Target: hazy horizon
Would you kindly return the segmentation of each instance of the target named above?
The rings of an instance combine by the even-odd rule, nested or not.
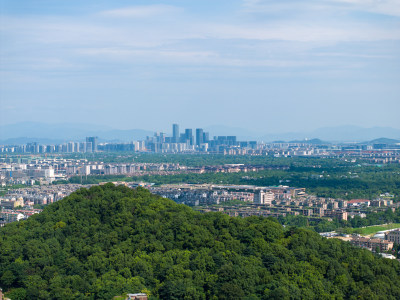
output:
[[[83,122],[54,122],[32,121],[24,121],[20,122],[12,122],[5,124],[1,123],[0,127],[19,125],[26,123],[28,125],[33,125],[37,124],[53,126],[71,126],[88,129],[103,130],[140,130],[156,132],[163,132],[168,134],[172,134],[172,124],[178,124],[181,132],[188,128],[194,129],[199,128],[217,128],[221,129],[226,128],[230,130],[234,129],[243,130],[255,133],[263,134],[274,133],[278,134],[282,133],[299,132],[311,132],[323,129],[347,128],[364,129],[383,128],[400,130],[400,127],[386,126],[360,126],[352,124],[346,124],[327,126],[318,126],[305,130],[301,130],[294,128],[284,131],[281,130],[271,131],[267,128],[263,128],[257,129],[240,126],[240,124],[231,126],[224,124],[213,123],[207,124],[199,124],[187,125],[176,122],[170,124],[165,127],[154,127],[150,128],[144,127],[132,127],[134,126],[121,127],[116,124],[93,123]],[[89,128],[85,128],[86,125]]]
[[[365,127],[389,127],[400,129],[400,2],[394,0],[372,1],[347,0],[305,1],[230,0],[212,1],[94,1],[59,0],[55,2],[43,0],[33,2],[26,0],[14,1],[0,0],[0,60],[1,68],[0,91],[0,126],[22,122],[99,124],[118,129],[169,129],[173,122],[189,128],[219,126],[236,127],[262,133],[311,131],[319,128],[347,125]]]
[[[133,140],[144,140],[148,136],[153,136],[155,132],[162,132],[172,137],[172,124],[167,128],[159,128],[155,129],[145,128],[140,128],[120,129],[102,125],[76,123],[56,123],[22,122],[22,123],[0,126],[0,143],[11,144],[25,144],[31,142],[50,143],[61,143],[62,141],[81,140],[88,136],[98,136],[100,140],[110,142],[129,142]],[[233,127],[221,125],[205,126],[182,126],[182,124],[178,124],[180,133],[184,132],[185,128],[202,128],[209,133],[210,137],[219,136],[236,136],[240,140],[256,140],[260,142],[307,140],[318,139],[329,142],[365,142],[383,138],[391,139],[400,141],[400,129],[388,127],[373,127],[369,128],[354,126],[323,127],[310,131],[272,132],[267,130],[260,132],[239,127]]]

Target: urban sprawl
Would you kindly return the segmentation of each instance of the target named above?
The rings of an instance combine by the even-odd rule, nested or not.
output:
[[[232,164],[196,167],[186,166],[175,163],[108,163],[80,158],[64,158],[63,153],[93,153],[126,151],[160,153],[215,153],[229,155],[263,155],[275,157],[285,157],[296,156],[340,158],[351,161],[360,159],[368,163],[381,164],[400,163],[400,146],[381,144],[313,144],[306,141],[287,143],[262,143],[254,141],[237,141],[236,136],[217,136],[212,139],[200,128],[195,130],[195,137],[191,129],[187,129],[181,134],[178,125],[174,123],[172,136],[167,136],[163,133],[157,133],[152,137],[147,137],[146,140],[122,144],[114,143],[98,143],[98,137],[87,137],[85,142],[70,142],[59,145],[44,145],[33,143],[21,146],[4,145],[0,147],[0,187],[5,194],[0,199],[0,225],[25,219],[34,214],[41,212],[43,206],[57,201],[77,190],[88,185],[74,184],[51,184],[56,181],[69,179],[74,176],[86,177],[93,175],[125,175],[129,176],[182,174],[189,173],[219,173],[254,172],[267,169],[286,170],[288,166],[276,166]],[[153,193],[193,207],[203,212],[218,211],[233,216],[248,216],[281,217],[303,215],[311,220],[334,219],[347,220],[356,216],[364,218],[371,212],[390,209],[394,211],[399,207],[393,201],[394,196],[386,192],[373,200],[363,199],[348,200],[319,197],[307,194],[304,188],[281,185],[265,187],[246,185],[186,184],[166,184],[158,186],[144,182],[115,182],[134,188],[144,186]],[[393,243],[400,243],[400,230],[391,230],[376,238],[370,238],[355,236],[348,238],[353,244],[375,250],[387,251],[393,247]],[[14,189],[14,185],[25,185],[30,187]],[[324,234],[329,237],[335,234]]]
[[[172,129],[172,136],[168,136],[164,133],[160,132],[156,132],[153,137],[148,137],[144,140],[125,143],[99,143],[98,137],[87,137],[85,141],[78,142],[72,141],[62,144],[54,145],[48,145],[40,144],[35,142],[24,145],[0,145],[0,153],[30,153],[34,154],[53,153],[83,153],[128,151],[135,152],[164,153],[210,153],[230,155],[269,155],[277,157],[299,156],[350,157],[368,159],[373,163],[400,163],[400,145],[396,144],[376,143],[343,143],[335,144],[318,141],[318,143],[312,143],[312,141],[278,142],[267,143],[254,141],[238,141],[237,136],[215,136],[211,139],[209,133],[200,128],[195,129],[194,135],[192,129],[185,129],[183,133],[180,132],[178,124],[173,124]]]

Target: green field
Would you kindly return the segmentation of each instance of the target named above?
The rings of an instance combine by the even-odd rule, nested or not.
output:
[[[374,234],[380,231],[398,228],[400,228],[400,223],[394,223],[390,224],[384,225],[371,226],[364,228],[358,228],[354,230],[356,231],[362,235],[369,235]]]

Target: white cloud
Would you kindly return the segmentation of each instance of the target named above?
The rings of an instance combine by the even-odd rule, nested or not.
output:
[[[178,13],[182,12],[182,8],[177,7],[168,5],[150,5],[146,6],[134,6],[117,9],[105,11],[101,12],[100,15],[112,17],[135,18],[145,18],[163,15],[169,15]]]
[[[320,67],[327,64],[323,61],[312,61],[308,59],[300,60],[294,57],[289,58],[287,57],[279,58],[251,57],[239,55],[224,55],[220,53],[212,51],[192,51],[155,49],[151,50],[133,50],[113,48],[85,48],[79,50],[79,54],[89,56],[98,57],[104,60],[108,60],[117,61],[124,64],[133,64],[136,62],[148,62],[160,64],[192,65],[193,66],[198,65],[211,67],[213,66],[232,67],[273,68],[296,68],[309,66]]]
[[[344,26],[336,26],[333,24],[312,24],[308,25],[292,23],[290,24],[286,23],[281,25],[275,24],[263,24],[242,26],[234,25],[215,24],[203,25],[205,35],[221,39],[234,39],[257,40],[275,40],[309,42],[321,42],[321,43],[357,41],[372,41],[400,39],[400,29],[389,31],[369,26],[354,26],[354,28],[347,28]]]
[[[373,55],[354,53],[334,52],[324,52],[322,53],[318,53],[314,54],[317,56],[326,57],[350,57],[357,58],[376,59],[391,59],[395,58],[393,56],[385,55]]]
[[[186,60],[196,60],[208,58],[217,56],[216,52],[206,51],[186,51],[157,49],[148,49],[144,50],[136,49],[110,48],[87,48],[79,49],[78,51],[80,54],[97,56],[103,56],[112,57],[125,62],[126,59],[134,59],[146,57],[149,59],[158,60],[166,58],[171,62],[171,60],[175,60],[179,61]]]
[[[338,3],[348,4],[351,9],[366,11],[374,13],[390,15],[395,16],[400,16],[400,0],[330,0],[330,1]]]
[[[284,0],[280,1],[266,0],[243,0],[243,5],[247,12],[264,13],[275,13],[281,11],[292,11],[299,14],[303,12],[318,11],[331,12],[332,14],[340,12],[359,11],[364,11],[377,14],[381,14],[400,17],[400,0],[314,0],[302,1]]]
[[[175,22],[137,22],[128,18],[155,16],[159,14],[175,13],[181,9],[172,6],[156,5],[125,8],[107,11],[84,18],[78,17],[55,17],[34,18],[6,17],[1,33],[8,42],[1,50],[9,63],[2,65],[8,69],[23,65],[28,69],[35,70],[44,69],[77,70],[104,65],[110,68],[114,61],[119,69],[125,60],[127,64],[186,64],[190,66],[204,64],[211,66],[256,67],[282,67],[280,68],[329,65],[328,59],[314,62],[309,57],[314,55],[316,48],[325,47],[336,56],[343,54],[349,58],[354,50],[346,51],[335,49],[338,44],[358,41],[375,43],[385,40],[400,40],[400,28],[388,28],[384,25],[363,23],[350,20],[344,23],[334,20],[298,20],[258,18],[241,20],[234,17],[212,22],[190,16],[187,12],[174,18]],[[271,2],[253,0],[248,0],[246,5],[260,5]],[[121,23],[117,17],[109,21],[103,16],[124,17]],[[371,52],[375,59],[380,59],[380,52]],[[278,41],[280,45],[274,48],[269,45]],[[339,1],[357,1],[355,0],[335,0]],[[261,50],[260,44],[266,48]]]

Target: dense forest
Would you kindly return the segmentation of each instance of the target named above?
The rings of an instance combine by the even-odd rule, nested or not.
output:
[[[199,213],[190,208],[152,194],[143,188],[133,189],[107,184],[86,189],[81,189],[62,200],[47,206],[43,212],[24,221],[9,224],[0,229],[0,285],[11,299],[109,299],[125,293],[146,292],[153,299],[365,299],[400,299],[400,262],[378,257],[366,250],[358,249],[342,241],[322,238],[316,232],[292,227],[283,228],[275,219],[257,217],[235,218],[219,213]]]

